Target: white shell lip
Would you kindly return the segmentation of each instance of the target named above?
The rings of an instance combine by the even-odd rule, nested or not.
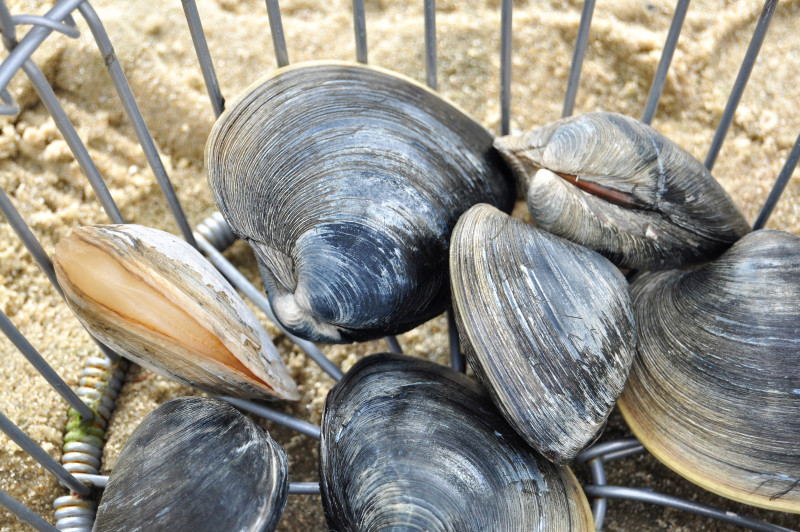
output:
[[[291,400],[299,400],[300,394],[276,348],[256,317],[223,276],[196,250],[182,240],[166,232],[132,224],[121,225],[87,226],[75,228],[68,237],[96,247],[115,259],[126,271],[140,279],[208,331],[244,366],[256,376],[257,380],[208,357],[197,356],[197,352],[181,345],[179,340],[157,333],[140,324],[126,322],[123,316],[89,298],[70,280],[59,260],[58,247],[53,259],[56,273],[71,309],[92,334],[124,356],[156,372],[209,392],[242,397],[261,398],[268,396]]]

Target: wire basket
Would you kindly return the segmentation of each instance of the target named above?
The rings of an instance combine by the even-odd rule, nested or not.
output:
[[[699,3],[618,3],[594,7],[594,2],[554,2],[547,4],[496,2],[332,2],[257,2],[225,0],[150,6],[97,1],[61,0],[48,10],[32,3],[8,6],[0,0],[0,24],[8,54],[0,67],[3,120],[0,141],[0,204],[6,220],[0,223],[0,240],[8,251],[0,264],[4,363],[0,377],[1,429],[10,436],[0,436],[0,503],[18,515],[0,514],[0,530],[20,530],[19,518],[45,531],[49,520],[63,530],[90,530],[94,506],[84,484],[100,488],[128,436],[146,413],[170,398],[197,392],[134,367],[125,378],[125,364],[92,343],[49,282],[51,249],[74,225],[128,221],[167,229],[195,243],[249,299],[262,316],[294,375],[302,382],[304,396],[298,405],[235,404],[264,418],[263,424],[288,450],[293,491],[279,530],[324,529],[315,480],[321,403],[333,382],[364,354],[391,349],[463,366],[446,315],[400,337],[357,345],[319,347],[292,339],[269,321],[270,310],[250,251],[232,235],[215,211],[202,171],[204,142],[215,117],[224,108],[223,94],[232,99],[258,77],[289,62],[326,58],[375,63],[424,81],[498,133],[533,127],[572,113],[603,109],[642,117],[706,163],[752,221],[761,226],[775,207],[773,225],[800,234],[796,213],[800,191],[791,183],[781,204],[776,202],[800,158],[798,84],[800,37],[796,37],[799,3]],[[581,454],[574,467],[592,501],[597,525],[610,530],[732,529],[785,530],[756,520],[763,519],[788,528],[800,528],[800,518],[736,504],[695,488],[644,453],[615,413],[600,443]],[[56,389],[76,408],[89,402],[97,414],[92,430],[78,428]],[[37,461],[86,498],[67,494]],[[56,371],[24,361],[17,349],[34,361],[38,352]],[[26,436],[33,438],[32,459],[8,438],[28,448]],[[762,55],[760,43],[771,24]]]

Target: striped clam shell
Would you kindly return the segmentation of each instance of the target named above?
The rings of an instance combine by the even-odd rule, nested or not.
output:
[[[595,530],[588,502],[569,468],[552,465],[523,442],[505,422],[484,391],[474,381],[449,368],[420,359],[400,355],[378,354],[359,361],[329,393],[323,416],[320,461],[320,475],[324,509],[331,530],[381,530],[434,531],[545,530],[572,531]]]
[[[623,387],[633,360],[636,343],[629,289],[625,279],[616,267],[597,253],[517,220],[488,205],[476,205],[462,216],[453,233],[450,256],[451,283],[457,325],[468,361],[510,424],[537,450],[556,463],[567,463],[598,437]]]
[[[800,514],[800,311],[800,238],[784,232],[763,230],[750,233],[719,258],[696,271],[664,271],[640,276],[631,284],[640,346],[628,384],[618,404],[632,431],[657,458],[683,476],[710,491],[747,504]]]
[[[254,398],[274,397],[293,400],[300,398],[297,387],[266,331],[228,281],[196,250],[184,241],[166,232],[132,224],[77,227],[57,244],[53,259],[56,275],[70,308],[93,335],[121,355],[151,370],[211,393]]]
[[[147,416],[134,431],[122,450],[110,476],[99,505],[94,532],[141,532],[159,530],[206,532],[233,531],[264,532],[274,530],[283,512],[288,496],[288,460],[285,450],[264,430],[233,407],[222,401],[197,397],[182,397],[162,404]]]
[[[404,332],[444,311],[448,303],[447,253],[449,235],[460,214],[476,202],[489,202],[509,211],[513,203],[514,185],[501,157],[492,149],[493,137],[481,125],[425,87],[405,77],[375,67],[341,62],[314,62],[280,69],[250,87],[217,121],[207,142],[206,157],[209,184],[219,209],[234,232],[253,247],[274,312],[284,326],[298,336],[319,342],[348,342]]]
[[[688,266],[713,259],[750,230],[740,211],[707,169],[690,154],[651,127],[637,120],[620,114],[597,112],[566,118],[532,131],[496,139],[495,146],[508,160],[526,197],[532,219],[537,226],[597,251],[620,267],[647,270]]]

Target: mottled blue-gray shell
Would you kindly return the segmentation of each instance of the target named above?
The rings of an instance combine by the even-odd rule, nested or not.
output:
[[[618,269],[600,254],[517,220],[488,205],[475,205],[462,216],[453,232],[450,253],[451,286],[456,319],[467,359],[482,383],[513,428],[542,454],[557,463],[567,463],[597,438],[624,387],[634,358],[636,342],[630,293],[627,282]]]
[[[492,146],[493,136],[479,124],[427,88],[404,77],[376,68],[347,63],[321,62],[283,68],[255,84],[220,117],[209,138],[206,150],[208,178],[215,201],[233,231],[253,247],[275,314],[285,327],[299,336],[316,341],[341,342],[366,339],[404,332],[442,312],[448,304],[447,252],[450,233],[460,214],[475,203],[486,202],[510,210],[515,192],[510,173]]]
[[[718,256],[751,229],[740,211],[707,169],[689,153],[648,125],[630,117],[614,113],[596,112],[563,119],[535,130],[496,139],[495,145],[509,162],[526,197],[532,220],[537,226],[597,251],[620,267],[649,270],[688,266],[708,261]]]
[[[320,476],[323,505],[331,531],[380,530],[479,532],[490,530],[517,531],[545,530],[572,531],[594,530],[590,508],[578,483],[568,468],[553,465],[533,450],[508,426],[483,389],[475,381],[451,369],[420,359],[400,355],[380,354],[361,359],[330,392],[324,409],[320,450]]]
[[[94,532],[142,532],[158,530],[205,532],[233,531],[262,532],[274,530],[283,512],[288,494],[288,460],[284,449],[270,437],[268,433],[233,407],[219,400],[196,397],[182,397],[163,404],[148,415],[135,430],[121,452],[98,507]]]
[[[716,260],[695,271],[674,270],[641,274],[632,284],[639,348],[627,386],[619,401],[620,408],[633,433],[661,461],[691,481],[722,496],[756,506],[800,514],[800,318],[800,238],[782,231],[760,230],[745,236]]]

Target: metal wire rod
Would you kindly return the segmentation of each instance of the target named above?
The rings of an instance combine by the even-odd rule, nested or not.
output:
[[[386,343],[390,352],[398,354],[402,354],[402,349],[396,337],[391,335],[384,337]]]
[[[657,108],[667,76],[668,70],[672,60],[689,4],[690,0],[678,0],[666,40],[648,96],[642,118],[642,121],[647,124],[651,123]]]
[[[58,293],[63,297],[63,293],[56,278],[52,262],[50,258],[6,194],[2,188],[0,188],[0,212],[2,212],[10,226],[18,236]]]
[[[117,58],[111,42],[96,12],[87,2],[77,8],[88,24],[110,74],[118,95],[129,118],[151,169],[158,183],[162,193],[184,239],[193,247],[197,248],[192,231],[159,155],[152,137],[145,123],[135,99]]]
[[[434,90],[438,90],[437,81],[437,57],[435,0],[424,0],[424,21],[425,43],[425,62],[426,82],[429,87]]]
[[[288,493],[291,494],[316,495],[320,494],[320,486],[319,482],[289,482],[289,489]]]
[[[598,531],[602,529],[607,509],[607,499],[604,497],[598,497],[592,499],[592,512],[594,517],[595,527]],[[593,482],[597,485],[606,485],[606,480],[605,473],[603,465],[603,461],[600,457],[596,457],[587,462],[592,475]]]
[[[461,352],[457,327],[455,320],[454,311],[451,307],[447,313],[448,338],[448,342],[451,361],[451,367],[456,371],[463,373],[466,371],[466,362],[464,354]]]
[[[194,0],[182,0],[185,17],[187,21],[194,46],[196,55],[199,61],[205,84],[211,102],[215,117],[219,117],[223,112],[225,102],[220,90],[205,36],[196,5]]]
[[[87,421],[92,421],[94,417],[92,410],[85,404],[81,400],[28,341],[22,333],[17,329],[4,312],[0,309],[0,329],[23,355],[56,391]]]
[[[9,55],[0,63],[0,89],[5,89],[11,79],[47,37],[52,33],[53,29],[41,25],[37,25],[29,31],[21,41],[9,51]],[[64,0],[59,2],[43,16],[57,22],[63,20],[81,3],[86,0]],[[4,31],[3,40],[9,39],[16,41],[12,22],[11,28],[5,31],[11,18],[4,2],[0,2],[0,24]],[[8,13],[8,21],[4,20],[4,13]]]
[[[508,135],[510,131],[510,102],[511,80],[511,60],[512,38],[512,0],[502,0],[501,9],[501,53],[500,80],[500,104],[501,110],[500,135]]]
[[[747,50],[719,124],[704,162],[707,169],[711,170],[713,167],[733,118],[735,112],[751,73],[776,7],[778,0],[766,0]]]
[[[20,112],[20,108],[13,99],[7,89],[2,89],[0,92],[0,99],[5,103],[0,106],[0,114],[5,115],[15,115]]]
[[[0,506],[4,507],[17,517],[20,521],[28,524],[40,532],[60,532],[54,527],[36,513],[31,510],[2,490],[0,490]]]
[[[621,498],[651,503],[693,513],[754,530],[760,532],[792,532],[792,530],[751,518],[739,515],[733,512],[722,510],[705,505],[644,489],[618,486],[607,486],[588,485],[583,488],[587,496],[592,497]]]
[[[61,33],[71,38],[78,38],[80,33],[70,15],[64,19],[70,22],[61,22],[55,21],[43,16],[22,14],[13,16],[12,20],[15,25],[30,25],[47,27],[54,31]]]
[[[83,482],[91,484],[95,488],[104,488],[107,486],[108,478],[110,478],[106,475],[99,475],[84,473],[74,473],[74,476]]]
[[[356,44],[356,58],[359,63],[367,64],[367,47],[366,26],[365,15],[364,0],[353,0],[353,6],[354,28]]]
[[[113,223],[120,224],[125,222],[107,187],[86,148],[56,97],[51,86],[43,74],[35,64],[30,60],[23,64],[23,70],[30,80],[40,97],[47,110],[53,118],[56,126],[61,133],[90,183],[101,205]]]
[[[601,443],[592,446],[578,454],[575,459],[575,463],[584,463],[596,457],[599,457],[613,452],[630,449],[641,445],[639,441],[635,438],[626,438],[624,439],[614,440]]]
[[[266,6],[269,20],[270,28],[277,64],[280,68],[289,65],[288,52],[286,46],[279,5],[278,0],[266,0]]]
[[[623,458],[637,454],[647,451],[643,445],[638,445],[627,449],[623,449],[605,454],[602,457],[603,463]]]
[[[90,489],[78,480],[20,429],[8,418],[4,414],[0,413],[0,430],[4,433],[27,453],[72,490],[84,496],[90,494]]]
[[[307,422],[251,401],[225,396],[218,397],[236,407],[254,414],[316,439],[320,439],[320,428]]]
[[[588,42],[589,33],[595,2],[594,0],[585,0],[583,7],[576,42],[574,49],[562,113],[562,118],[571,116],[573,112],[583,60]]]
[[[800,136],[799,134],[783,167],[770,192],[767,199],[761,209],[753,226],[754,230],[762,229],[766,224],[778,201],[800,159]]]
[[[214,266],[239,290],[266,314],[268,318],[280,328],[282,332],[325,372],[336,380],[340,380],[343,375],[342,371],[321,352],[313,343],[295,336],[286,330],[275,316],[268,298],[251,283],[212,245],[199,233],[194,233],[200,249]]]
[[[0,187],[0,212],[2,212],[9,224],[22,241],[28,251],[48,278],[52,285],[60,296],[64,298],[63,292],[56,278],[52,262],[50,258],[44,250],[23,219],[3,190]],[[118,360],[119,356],[97,340],[90,334],[92,338],[104,354],[114,361]]]

